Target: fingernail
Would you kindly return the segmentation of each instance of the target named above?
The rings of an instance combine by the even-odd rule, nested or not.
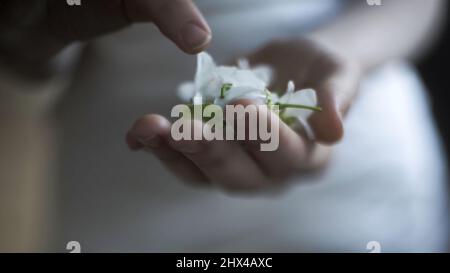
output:
[[[140,139],[139,141],[144,147],[151,148],[157,148],[161,146],[161,139],[159,137],[155,136],[156,137],[152,137],[144,139]]]
[[[186,46],[192,50],[197,50],[202,48],[211,41],[211,34],[206,30],[194,22],[188,22],[182,27],[181,32],[181,36]]]

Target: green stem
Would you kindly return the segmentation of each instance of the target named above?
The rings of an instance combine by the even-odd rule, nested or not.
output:
[[[228,83],[226,83],[222,85],[220,92],[220,98],[223,99],[224,99],[226,95],[226,91],[227,92],[232,88],[232,84]]]
[[[324,110],[320,107],[309,106],[297,104],[289,104],[275,103],[274,105],[279,107],[280,110],[284,110],[288,108],[304,109],[307,110],[316,111],[320,112]],[[198,105],[191,104],[187,104],[188,108],[189,107],[199,106],[206,107],[212,104],[210,103],[206,103]]]

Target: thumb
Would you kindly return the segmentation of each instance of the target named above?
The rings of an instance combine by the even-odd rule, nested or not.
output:
[[[336,92],[330,88],[317,88],[318,100],[319,104],[323,110],[322,112],[318,112],[313,114],[310,119],[309,122],[314,132],[316,140],[322,143],[332,144],[337,142],[343,137],[344,131],[342,116],[342,112],[340,110],[335,96]]]
[[[310,123],[315,133],[317,140],[320,142],[332,144],[342,139],[344,133],[343,118],[348,111],[359,87],[361,72],[357,66],[353,65],[348,65],[344,68],[341,68],[341,72],[337,73],[322,85],[316,87],[319,104],[322,107],[323,111],[318,113],[314,113],[310,119]]]
[[[133,22],[153,22],[159,28],[162,33],[176,44],[183,51],[190,54],[195,54],[204,50],[209,44],[211,40],[211,30],[201,13],[191,0],[122,0],[129,18]]]

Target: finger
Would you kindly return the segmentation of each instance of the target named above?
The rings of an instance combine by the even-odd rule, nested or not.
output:
[[[260,114],[259,117],[264,117],[266,121],[258,120],[258,124],[261,125],[261,122],[266,122],[272,130],[278,127],[278,148],[273,151],[261,151],[261,140],[251,141],[247,139],[245,142],[245,147],[259,165],[266,173],[268,175],[276,180],[283,180],[291,175],[300,169],[307,156],[308,151],[304,140],[294,131],[288,126],[280,120],[277,114],[263,106],[264,107],[257,107]],[[250,100],[239,100],[234,103],[246,106],[254,104],[254,102]]]
[[[151,21],[157,25],[161,32],[176,44],[179,48],[187,53],[193,54],[201,52],[207,47],[211,40],[211,30],[201,13],[191,0],[173,0],[169,1],[165,0],[122,0],[125,6],[128,16],[131,20],[136,22]]]
[[[320,112],[314,113],[309,120],[309,123],[314,133],[315,140],[323,143],[332,144],[342,139],[344,132],[342,117],[342,112],[340,111],[336,101],[336,88],[331,86],[324,86],[316,89],[317,93],[318,103],[323,110]]]
[[[156,147],[149,146],[145,148],[146,151],[156,156],[168,170],[175,174],[179,178],[183,181],[203,185],[209,185],[210,183],[208,178],[189,160],[182,154],[174,150],[166,143]]]
[[[168,120],[158,115],[148,115],[138,119],[127,134],[127,142],[130,149],[135,150],[143,149],[153,154],[170,170],[176,175],[184,180],[193,182],[206,183],[208,180],[198,168],[193,163],[180,153],[171,148],[168,144],[168,140],[170,132],[170,124]]]
[[[324,143],[331,144],[335,143],[342,139],[344,134],[343,118],[349,109],[357,91],[359,83],[358,79],[359,75],[358,69],[350,66],[341,69],[341,72],[335,75],[324,83],[314,88],[317,90],[318,104],[322,107],[322,112],[315,112],[311,117],[309,122],[314,132],[317,141]]]
[[[220,187],[231,192],[236,191],[255,191],[269,184],[269,182],[264,174],[254,161],[237,142],[231,141],[224,141],[216,140],[212,141],[202,140],[188,140],[174,141],[174,140],[169,143],[173,148],[181,152],[197,166],[201,169],[204,174],[214,183]],[[195,120],[191,123],[194,130],[202,130],[203,124],[201,121]]]

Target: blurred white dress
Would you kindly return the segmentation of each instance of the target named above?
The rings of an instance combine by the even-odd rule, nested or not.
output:
[[[178,181],[155,159],[147,154],[129,152],[124,141],[124,135],[136,118],[147,113],[158,113],[168,116],[171,108],[178,102],[175,91],[178,84],[193,77],[196,57],[184,55],[149,25],[141,25],[98,40],[90,57],[86,59],[58,111],[61,140],[60,175],[58,180],[59,222],[57,251],[63,251],[66,243],[73,240],[81,242],[83,251],[201,252],[205,251],[252,252],[352,251],[365,252],[368,241],[379,241],[383,251],[441,251],[446,243],[445,198],[446,193],[444,161],[424,89],[414,70],[407,64],[399,62],[388,64],[367,77],[346,121],[346,137],[337,147],[330,167],[316,177],[300,177],[286,193],[272,197],[232,197],[216,191],[194,189]],[[205,14],[214,32],[214,42],[209,52],[221,62],[253,49],[274,38],[296,36],[340,12],[340,1],[326,0],[217,1],[199,0],[198,4]]]

